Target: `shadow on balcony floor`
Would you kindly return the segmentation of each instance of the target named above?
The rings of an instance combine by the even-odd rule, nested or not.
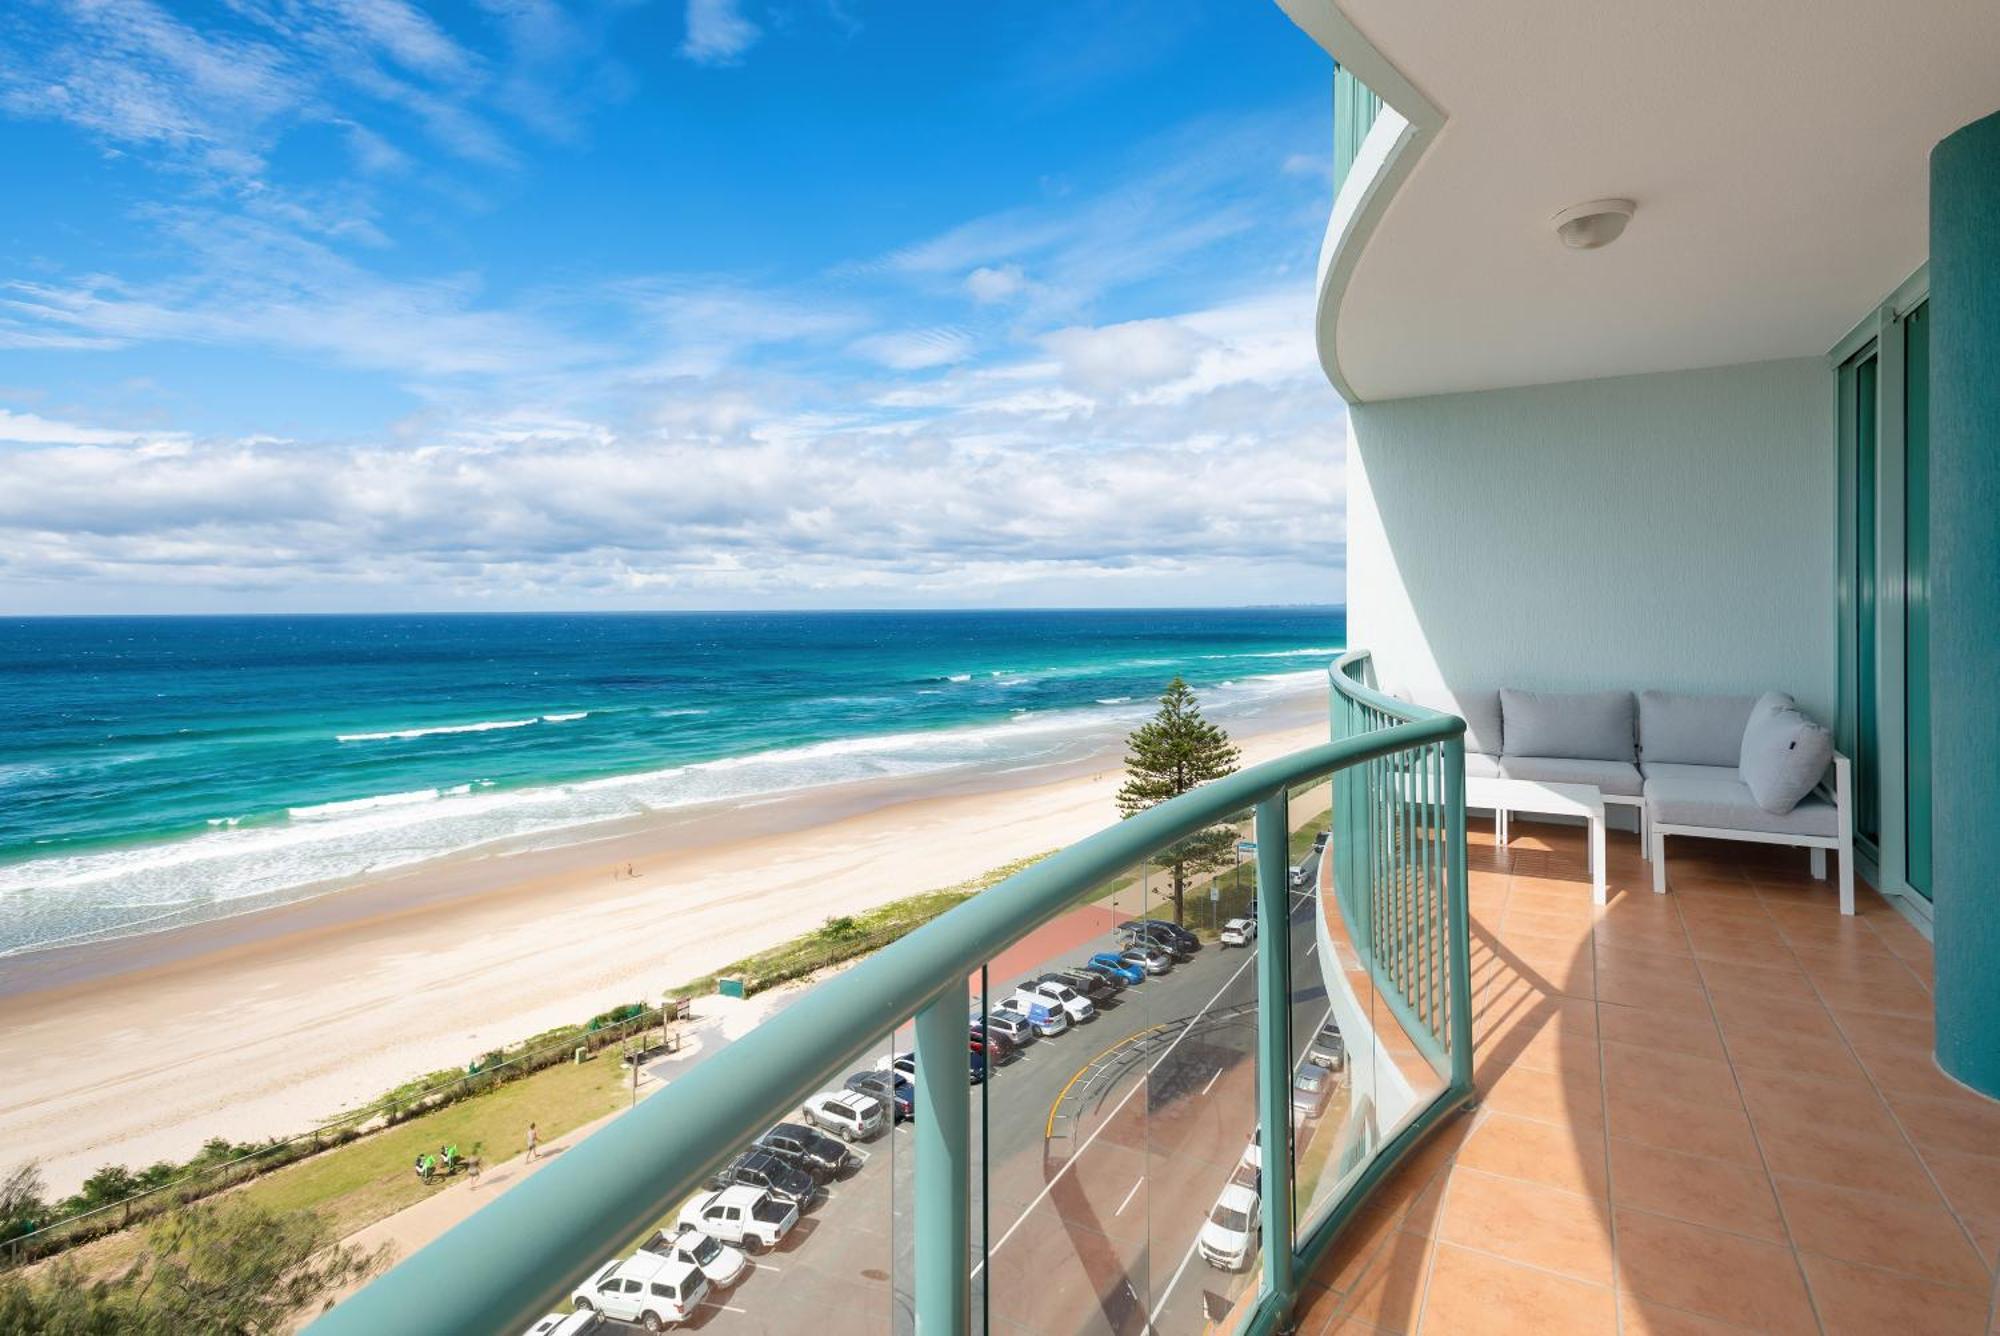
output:
[[[1808,877],[1805,852],[1676,840],[1668,895],[1656,897],[1632,836],[1612,835],[1609,906],[1593,911],[1580,830],[1517,823],[1511,847],[1496,851],[1485,823],[1470,832],[1478,1111],[1444,1130],[1389,1182],[1309,1281],[1299,1332],[1566,1333],[1767,1331],[1982,1336],[1995,1331],[1994,1268],[2000,1257],[2000,1107],[1943,1077],[1932,1061],[1930,945],[1886,901],[1865,889],[1855,918],[1840,918],[1831,884]]]

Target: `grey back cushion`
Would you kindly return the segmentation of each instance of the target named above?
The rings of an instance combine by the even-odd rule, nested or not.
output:
[[[1502,718],[1498,692],[1457,690],[1446,688],[1417,688],[1406,695],[1414,704],[1462,717],[1466,723],[1465,745],[1468,752],[1498,756],[1502,750]]]
[[[1819,783],[1832,759],[1834,748],[1831,731],[1802,712],[1789,695],[1767,692],[1753,705],[1742,739],[1739,756],[1739,775],[1760,807],[1773,813],[1789,813]]]
[[[1633,762],[1636,758],[1634,697],[1628,692],[1576,693],[1543,693],[1504,688],[1500,691],[1504,754],[1512,756],[1543,756]]]
[[[1736,767],[1739,763],[1744,732],[1755,698],[1750,696],[1677,694],[1647,689],[1638,698],[1640,758],[1646,763]]]

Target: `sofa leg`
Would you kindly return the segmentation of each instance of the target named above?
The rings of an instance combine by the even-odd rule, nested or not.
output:
[[[1508,822],[1508,814],[1505,808],[1496,808],[1494,814],[1496,845],[1501,848],[1505,848],[1509,841]]]
[[[1653,878],[1653,889],[1656,894],[1665,894],[1667,889],[1666,880],[1665,835],[1656,829],[1649,832],[1651,843],[1651,859]]]
[[[1819,847],[1809,848],[1811,874],[1815,880],[1825,880],[1827,876],[1826,855],[1826,849]]]
[[[1846,916],[1852,916],[1855,912],[1855,887],[1851,848],[1841,850],[1838,864],[1840,907],[1841,913]]]
[[[1636,808],[1638,836],[1642,860],[1650,860],[1651,854],[1650,826],[1647,809],[1643,804]]]

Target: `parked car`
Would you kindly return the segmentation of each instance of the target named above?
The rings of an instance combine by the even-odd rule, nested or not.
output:
[[[1261,1166],[1252,1162],[1247,1154],[1232,1171],[1229,1182],[1249,1189],[1261,1195]]]
[[[1002,1036],[1019,1049],[1036,1038],[1034,1027],[1024,1017],[1003,1009],[996,1009],[988,1013],[982,1022],[975,1008],[972,1024],[976,1027],[982,1026],[987,1034]]]
[[[713,1189],[744,1185],[767,1190],[777,1197],[803,1208],[817,1193],[818,1185],[811,1175],[769,1151],[754,1147],[741,1153],[711,1176],[707,1185]]]
[[[1306,1061],[1336,1073],[1345,1069],[1347,1060],[1344,1039],[1338,1024],[1329,1018],[1321,1026],[1307,1047]]]
[[[690,1264],[648,1252],[640,1252],[631,1257],[605,1264],[571,1294],[572,1304],[577,1310],[593,1310],[620,1321],[636,1322],[651,1332],[687,1321],[708,1291],[708,1281],[700,1270]]]
[[[580,1310],[570,1313],[550,1313],[539,1319],[524,1332],[521,1336],[574,1336],[594,1330],[602,1321],[602,1315],[593,1310]]]
[[[1054,976],[1094,1001],[1101,1001],[1122,992],[1126,985],[1122,978],[1102,974],[1081,966],[1056,971]]]
[[[1120,939],[1128,946],[1161,951],[1180,961],[1192,960],[1194,948],[1165,928],[1145,922],[1123,925],[1119,930]]]
[[[1166,974],[1172,969],[1174,962],[1172,955],[1163,949],[1146,943],[1136,943],[1118,954],[1120,960],[1153,976]]]
[[[687,1263],[700,1271],[713,1287],[724,1288],[733,1285],[747,1273],[750,1265],[744,1252],[692,1227],[681,1225],[672,1229],[660,1230],[640,1250]]]
[[[1060,1007],[1073,1023],[1082,1023],[1095,1018],[1096,1008],[1090,1000],[1077,994],[1075,990],[1057,980],[1050,978],[1024,983],[1015,995],[1017,999],[1038,997],[1046,1002]]]
[[[779,1199],[769,1192],[751,1186],[737,1186],[695,1195],[680,1211],[679,1222],[723,1241],[756,1251],[775,1247],[798,1221],[798,1206]]]
[[[1143,982],[1146,976],[1145,967],[1128,961],[1116,953],[1107,951],[1093,954],[1084,967],[1114,973],[1128,984],[1138,984]]]
[[[1247,947],[1254,941],[1257,933],[1257,926],[1254,920],[1246,918],[1232,918],[1225,923],[1219,932],[1219,942],[1222,947],[1234,946]]]
[[[914,1084],[916,1069],[916,1053],[906,1052],[894,1056],[889,1062],[889,1069]],[[968,1067],[970,1083],[976,1085],[984,1081],[986,1070],[986,1061],[983,1053],[968,1050]]]
[[[821,1184],[833,1181],[845,1171],[851,1162],[851,1153],[845,1145],[802,1124],[784,1123],[775,1126],[755,1143],[757,1148],[770,1152],[802,1169]]]
[[[1304,890],[1312,884],[1317,870],[1317,855],[1310,856],[1292,869],[1290,879],[1291,888],[1295,890]]]
[[[1051,972],[1040,977],[1036,983],[1055,983],[1065,986],[1077,995],[1095,1002],[1109,997],[1113,990],[1110,984],[1100,977],[1066,969]]]
[[[1312,847],[1315,852],[1321,852],[1327,847],[1330,831],[1322,830],[1315,835]]]
[[[1331,1072],[1321,1066],[1308,1062],[1299,1067],[1292,1084],[1291,1105],[1294,1126],[1319,1117],[1323,1112],[1332,1092],[1334,1078]]]
[[[884,1101],[871,1094],[849,1089],[822,1091],[808,1098],[801,1109],[801,1116],[813,1127],[833,1133],[849,1143],[873,1136],[883,1125],[886,1106]]]
[[[1029,1026],[1038,1037],[1047,1038],[1058,1036],[1069,1028],[1068,1017],[1060,1006],[1044,998],[1017,994],[989,1013],[994,1016],[1016,1019]]]
[[[914,1087],[899,1075],[882,1071],[856,1072],[845,1079],[844,1086],[846,1090],[871,1097],[893,1110],[896,1121],[908,1120],[914,1116]]]
[[[980,1022],[972,1022],[969,1026],[969,1051],[984,1055],[992,1065],[1006,1061],[1016,1050],[1018,1046],[1012,1039],[996,1030],[989,1032]]]
[[[1190,929],[1163,919],[1143,919],[1134,922],[1166,936],[1169,942],[1176,943],[1189,952],[1199,951],[1201,944],[1199,937]]]
[[[1233,1182],[1225,1187],[1198,1236],[1198,1247],[1205,1261],[1216,1268],[1232,1272],[1246,1269],[1254,1255],[1261,1225],[1258,1194],[1249,1188]]]

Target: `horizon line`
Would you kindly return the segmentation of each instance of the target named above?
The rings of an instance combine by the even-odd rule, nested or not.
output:
[[[1331,611],[1346,611],[1344,602],[1315,603],[1064,605],[1005,605],[986,607],[888,606],[870,607],[761,609],[737,607],[663,609],[651,608],[350,610],[341,611],[149,612],[43,613],[0,611],[0,620],[24,621],[155,620],[236,618],[451,617],[510,616],[583,616],[850,615],[915,613],[976,615],[986,613],[1021,612],[1077,613],[1106,612]]]

